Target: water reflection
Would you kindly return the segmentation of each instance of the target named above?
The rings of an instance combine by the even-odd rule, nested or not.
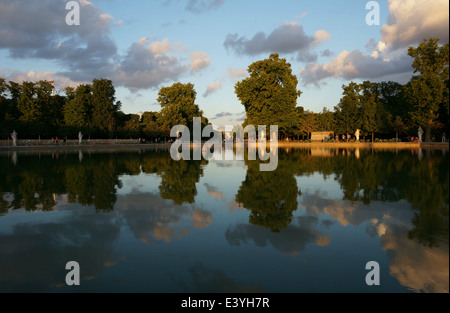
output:
[[[305,150],[279,149],[276,171],[260,172],[261,160],[248,160],[247,151],[234,151],[244,160],[172,161],[167,150],[90,153],[86,151],[51,153],[10,153],[0,157],[0,267],[9,269],[0,273],[0,291],[29,291],[64,288],[65,262],[72,258],[86,264],[82,272],[82,281],[92,281],[92,291],[116,287],[120,291],[134,284],[137,291],[284,291],[293,292],[310,291],[303,284],[277,284],[281,276],[265,274],[266,283],[252,274],[252,264],[259,262],[268,268],[281,261],[293,275],[305,276],[325,269],[319,266],[320,260],[337,258],[333,251],[353,251],[351,239],[346,238],[347,245],[339,246],[346,231],[352,232],[351,238],[363,238],[358,249],[361,260],[375,253],[382,260],[384,253],[388,259],[389,274],[399,285],[415,292],[448,292],[449,182],[448,151],[426,150],[420,151],[375,151],[367,149],[309,149]],[[170,263],[166,273],[152,273],[152,285],[138,285],[132,278],[120,288],[106,273],[111,268],[119,268],[136,261],[128,254],[133,246],[146,267]],[[365,290],[357,276],[354,280],[347,278],[339,290],[356,291]],[[280,254],[275,258],[267,251],[267,264],[256,255],[254,248],[265,251],[272,248]],[[136,177],[142,181],[142,191],[126,186],[126,177]],[[323,276],[354,275],[348,272],[334,273],[332,265]],[[388,291],[402,291],[392,282],[383,287]],[[311,256],[310,247],[320,249],[321,259]],[[169,251],[166,256],[154,257],[163,245]],[[319,291],[337,291],[325,283]],[[372,239],[378,239],[379,252],[375,252]],[[33,216],[21,215],[21,211],[36,212]],[[346,256],[345,262],[363,262]],[[95,285],[98,277],[103,277],[104,284]],[[228,264],[239,263],[240,270]],[[29,257],[36,261],[30,266]],[[230,254],[228,262],[223,253]],[[238,173],[242,179],[234,178]]]
[[[298,207],[297,196],[302,194],[298,189],[294,174],[295,164],[296,160],[286,156],[279,163],[275,171],[260,171],[260,160],[249,161],[246,157],[247,172],[245,179],[240,186],[236,196],[236,202],[242,205],[251,211],[249,221],[252,224],[266,227],[275,232],[279,232],[281,228],[286,228],[291,222],[293,213]]]

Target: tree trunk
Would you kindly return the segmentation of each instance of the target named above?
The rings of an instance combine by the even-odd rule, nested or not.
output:
[[[429,123],[426,127],[425,132],[425,142],[431,142],[431,126]]]
[[[372,132],[372,144],[374,141],[374,132]]]

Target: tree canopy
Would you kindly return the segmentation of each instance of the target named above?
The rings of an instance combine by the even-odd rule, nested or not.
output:
[[[246,116],[243,126],[249,125],[265,125],[267,129],[272,125],[278,125],[279,131],[285,132],[294,127],[298,121],[296,110],[297,98],[301,96],[301,91],[297,90],[298,79],[292,72],[291,65],[284,59],[280,58],[278,54],[271,54],[268,59],[263,60],[252,63],[248,68],[249,77],[237,82],[235,86],[235,93],[245,108]]]

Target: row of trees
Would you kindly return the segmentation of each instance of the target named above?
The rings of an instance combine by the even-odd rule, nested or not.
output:
[[[416,135],[419,126],[425,129],[425,141],[431,141],[433,131],[436,136],[449,128],[449,44],[439,46],[439,39],[431,38],[422,42],[417,48],[409,47],[408,54],[414,59],[412,66],[417,74],[405,85],[390,81],[378,83],[367,81],[360,83],[351,82],[347,85],[343,85],[343,95],[333,112],[325,108],[319,113],[310,112],[297,104],[297,98],[302,94],[297,88],[298,80],[292,73],[291,66],[277,54],[271,54],[268,59],[253,63],[248,69],[249,77],[235,84],[235,93],[245,108],[247,115],[243,125],[278,125],[282,135],[290,137],[307,136],[313,131],[332,131],[338,134],[352,134],[359,128],[363,136],[370,135],[373,141],[375,136],[390,137],[402,135]]]
[[[62,137],[76,138],[79,131],[86,135],[97,138],[112,138],[119,137],[123,138],[138,137],[155,138],[168,137],[173,126],[178,124],[191,125],[194,116],[203,116],[203,113],[195,103],[196,95],[194,85],[190,83],[186,84],[176,83],[169,87],[161,87],[157,100],[161,106],[161,112],[145,112],[141,115],[135,114],[126,114],[121,110],[121,102],[116,100],[115,89],[111,80],[105,79],[94,79],[92,84],[81,84],[76,87],[65,87],[65,96],[53,95],[53,83],[48,81],[40,81],[36,83],[25,81],[21,84],[0,78],[0,138],[8,138],[12,130],[16,130],[22,138],[53,138],[57,136]],[[209,121],[203,117],[202,122],[206,125]]]
[[[390,81],[378,83],[367,81],[360,83],[351,82],[343,87],[343,95],[333,112],[326,109],[319,113],[311,112],[296,104],[302,92],[297,89],[298,81],[287,61],[272,53],[268,59],[255,62],[248,67],[249,76],[235,84],[235,93],[245,108],[246,116],[243,125],[266,125],[267,130],[272,125],[277,125],[282,137],[306,137],[313,131],[332,131],[338,134],[352,134],[359,128],[363,137],[369,135],[374,140],[375,136],[392,138],[409,134],[415,136],[419,126],[425,129],[425,140],[430,141],[433,134],[438,136],[449,129],[449,43],[439,47],[439,39],[431,38],[422,42],[417,48],[409,47],[408,54],[414,59],[412,66],[417,74],[405,85]],[[0,78],[0,136],[6,139],[14,128],[22,138],[48,138],[56,136],[76,137],[79,131],[97,138],[120,138],[140,137],[149,138],[168,137],[173,126],[181,124],[186,125],[192,130],[193,117],[202,117],[203,126],[209,123],[195,102],[197,94],[192,83],[177,83],[160,89],[157,100],[161,106],[160,112],[145,112],[141,114],[126,114],[120,110],[122,104],[115,98],[115,89],[111,80],[95,78],[91,84],[81,84],[77,88],[65,87],[65,96],[53,95],[53,84],[47,81],[16,83]]]
[[[82,84],[75,88],[65,87],[65,96],[53,95],[54,89],[52,82],[42,80],[36,83],[24,81],[20,84],[0,78],[0,135],[4,138],[8,137],[10,132],[14,129],[19,133],[22,138],[30,138],[64,136],[75,136],[81,130],[94,136],[103,136],[117,129],[117,124],[121,103],[115,99],[115,89],[111,81],[106,79],[94,79],[92,84]]]

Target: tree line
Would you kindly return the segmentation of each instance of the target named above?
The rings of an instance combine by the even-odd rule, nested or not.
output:
[[[312,131],[331,131],[337,134],[353,134],[359,128],[362,137],[369,136],[373,142],[375,135],[379,138],[396,138],[410,136],[417,136],[418,127],[422,127],[425,132],[425,141],[431,141],[434,137],[440,140],[442,132],[448,132],[449,122],[449,43],[439,47],[439,38],[426,39],[416,48],[410,47],[407,54],[413,58],[412,66],[415,74],[406,85],[391,81],[376,82],[364,81],[360,83],[352,82],[342,86],[343,91],[341,99],[332,112],[325,107],[321,113],[310,112],[296,103],[302,92],[297,89],[297,77],[292,74],[291,65],[276,54],[271,54],[269,58],[252,64],[248,69],[249,76],[236,84],[235,93],[245,108],[247,116],[243,125],[279,125],[279,131],[283,137],[300,138],[308,138]]]
[[[365,81],[361,83],[351,82],[343,86],[342,98],[332,111],[325,108],[318,114],[296,105],[302,93],[297,87],[298,81],[287,61],[274,53],[267,59],[252,63],[248,68],[249,76],[235,84],[235,94],[245,108],[246,116],[243,125],[266,125],[266,130],[272,125],[277,125],[282,138],[308,138],[313,131],[329,131],[338,134],[354,134],[358,128],[363,138],[403,138],[417,135],[418,126],[425,130],[425,141],[439,140],[444,132],[448,133],[449,123],[449,43],[439,46],[439,38],[425,39],[417,48],[410,47],[407,54],[413,58],[412,66],[415,74],[407,84],[403,85],[394,81],[380,82]],[[46,81],[17,83],[0,78],[0,138],[8,138],[12,130],[16,130],[21,138],[44,138],[63,137],[76,138],[79,131],[94,138],[146,138],[151,139],[169,137],[171,128],[176,125],[186,125],[192,130],[193,117],[202,117],[203,127],[209,123],[195,102],[197,94],[192,83],[183,84],[178,82],[159,90],[157,100],[161,107],[160,112],[144,112],[140,114],[127,114],[121,111],[121,102],[116,100],[115,89],[110,79],[94,79],[92,84],[81,84],[76,87],[64,87],[65,96],[53,95],[53,82]]]
[[[184,84],[176,83],[169,87],[160,88],[157,101],[161,104],[161,112],[144,112],[140,114],[127,114],[121,111],[121,102],[116,100],[115,93],[115,88],[111,80],[105,79],[94,79],[92,84],[80,84],[76,88],[70,87],[64,88],[64,96],[54,93],[52,82],[42,80],[36,83],[25,81],[21,84],[0,78],[0,138],[8,138],[14,129],[21,138],[35,139],[40,138],[77,138],[79,132],[94,138],[158,138],[169,137],[171,128],[177,124],[192,125],[193,116],[201,116],[203,125],[209,122],[203,117],[203,113],[195,102],[196,92],[192,83]]]

